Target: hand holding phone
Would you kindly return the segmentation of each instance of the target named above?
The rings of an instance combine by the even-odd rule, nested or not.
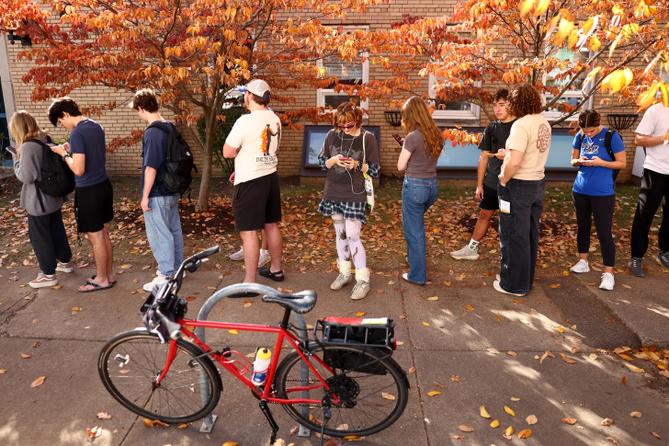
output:
[[[6,149],[5,150],[16,157],[17,153],[16,149],[12,146],[8,146],[4,148]]]
[[[400,146],[403,146],[404,142],[404,138],[402,137],[398,134],[393,134],[392,136],[395,140]]]

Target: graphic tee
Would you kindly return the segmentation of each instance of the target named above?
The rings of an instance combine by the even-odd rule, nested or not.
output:
[[[648,108],[644,115],[635,132],[641,135],[650,136],[659,136],[666,137],[669,127],[669,107],[666,107],[660,102]],[[656,146],[646,147],[646,155],[643,168],[665,175],[669,174],[669,144],[664,143]]]
[[[327,159],[339,154],[349,157],[363,165],[363,133],[365,140],[365,161],[370,166],[379,164],[379,152],[376,140],[372,133],[363,131],[357,136],[351,136],[337,130],[330,130],[324,141],[320,156]],[[362,172],[357,169],[349,170],[337,165],[327,170],[323,199],[336,202],[366,202],[366,194]]]
[[[235,158],[235,174],[234,185],[253,180],[276,172],[278,163],[277,152],[281,135],[281,123],[279,117],[271,110],[257,110],[239,117],[233,126],[226,140],[226,144],[240,148]]]
[[[75,176],[75,183],[76,187],[83,187],[95,185],[103,182],[108,179],[106,172],[105,134],[102,126],[93,120],[89,119],[84,119],[72,130],[69,141],[70,145],[71,153],[77,153],[85,155],[85,168],[83,176]]]
[[[580,194],[595,196],[607,196],[614,195],[614,191],[613,170],[607,167],[595,166],[580,166],[573,187],[573,191]],[[599,133],[592,138],[583,135],[580,150],[580,157],[586,157],[590,159],[596,156],[605,161],[615,161],[609,156],[605,143],[606,133],[608,129],[604,127]],[[611,140],[611,147],[614,154],[624,151],[624,144],[622,139],[618,132],[613,132]],[[579,150],[578,144],[580,137],[577,133],[571,145],[575,150]]]
[[[478,148],[482,151],[487,151],[493,154],[497,153],[500,149],[504,149],[506,141],[508,138],[513,124],[515,120],[506,123],[496,120],[489,123],[484,132]],[[501,169],[503,161],[495,157],[489,157],[486,172],[484,178],[484,185],[496,190],[498,186]]]
[[[540,114],[530,114],[522,117],[516,120],[513,124],[505,146],[507,150],[501,169],[502,174],[511,156],[510,150],[515,150],[524,153],[520,166],[512,178],[522,180],[534,181],[543,179],[545,175],[544,171],[551,143],[551,127],[547,120]]]

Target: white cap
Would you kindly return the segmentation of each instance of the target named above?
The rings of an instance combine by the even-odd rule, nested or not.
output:
[[[269,85],[266,81],[259,79],[254,79],[247,83],[243,90],[248,91],[253,94],[259,97],[264,98],[265,94],[269,94],[271,90]]]

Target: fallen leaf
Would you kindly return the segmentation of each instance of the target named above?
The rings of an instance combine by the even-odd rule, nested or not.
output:
[[[566,330],[564,327],[560,326],[556,326],[555,328],[559,333],[563,334],[567,331]]]
[[[614,424],[614,420],[611,418],[607,418],[609,417],[602,419],[600,423],[603,426],[607,426],[605,427],[611,426]]]
[[[364,311],[359,311],[355,313],[355,316],[358,317],[364,317],[367,313]]]
[[[62,288],[64,286],[61,284],[56,284],[58,285],[53,285],[51,288],[55,290],[58,290]]]
[[[475,311],[475,308],[470,304],[466,304],[464,307],[466,312],[471,312]]]
[[[35,388],[42,385],[45,381],[46,380],[46,376],[40,376],[34,380],[31,384],[30,388]]]
[[[187,429],[189,426],[189,424],[187,423],[182,423],[177,426],[178,429]]]
[[[507,351],[506,354],[512,357],[516,357],[517,355],[518,354],[514,351]]]
[[[488,419],[491,418],[491,417],[485,406],[481,405],[479,409],[479,413],[481,417]]]
[[[1,368],[0,369],[0,375],[5,374],[7,371],[7,369]]]
[[[238,333],[239,332],[235,329],[232,329],[228,330],[229,333],[233,335],[237,335]]]
[[[104,412],[98,412],[96,416],[97,416],[98,419],[103,420],[108,420],[112,418],[112,417],[109,413],[102,411]]]
[[[21,359],[29,359],[33,356],[32,355],[24,353],[21,353],[20,356]]]
[[[451,381],[457,383],[461,383],[462,380],[460,376],[456,374],[452,374],[450,378]]]
[[[143,425],[144,423],[145,427],[149,427],[149,428],[158,426],[159,427],[169,427],[169,424],[163,422],[159,420],[151,420],[147,418],[143,418]]]
[[[82,308],[80,307],[72,307],[71,309],[71,313],[74,314],[78,313],[82,311]]]
[[[590,360],[594,361],[598,359],[598,357],[595,353],[591,353],[588,357]]]
[[[561,287],[562,286],[558,283],[552,283],[554,284],[549,284],[549,288],[553,289],[557,289]]]
[[[528,425],[533,425],[537,423],[538,421],[537,417],[534,415],[530,415],[526,417],[526,421]]]
[[[239,446],[239,443],[234,441],[226,441],[220,446]]]
[[[533,433],[531,429],[522,429],[518,434],[518,438],[522,439],[526,439],[531,438]]]
[[[247,302],[243,304],[243,308],[249,308],[253,305],[252,304],[251,302]]]
[[[520,401],[520,398],[519,397],[515,397],[513,396],[509,399],[512,401],[516,402]]]
[[[508,426],[505,430],[503,435],[505,439],[511,440],[513,435],[515,431],[513,427],[514,426]]]
[[[127,270],[131,268],[133,266],[130,264],[124,264],[120,266],[120,269],[125,270]]]
[[[407,373],[410,374],[414,374],[416,372],[416,368],[412,366],[412,367],[409,368]]]
[[[622,284],[623,287],[629,289],[633,289],[631,288],[633,287],[628,284]]]
[[[458,428],[461,431],[466,433],[473,432],[474,432],[474,428],[470,427],[472,426],[464,425],[459,425]]]
[[[426,393],[430,397],[434,397],[442,394],[442,392],[437,390],[432,390]]]
[[[568,364],[572,365],[577,363],[577,361],[572,358],[564,353],[560,353],[560,356],[563,361]]]
[[[422,321],[421,324],[426,327],[430,327],[430,323],[425,321]]]
[[[490,422],[490,427],[494,429],[499,428],[500,424],[501,424],[499,420],[498,419],[494,419],[494,420]]]
[[[634,418],[640,418],[642,415],[642,413],[638,411],[634,411],[630,413],[630,416]]]
[[[561,422],[565,424],[573,425],[577,423],[577,420],[578,419],[565,417],[561,419]]]
[[[85,430],[86,438],[91,442],[102,435],[102,428],[97,426],[92,427],[94,428],[86,428]]]
[[[504,405],[504,409],[505,413],[506,413],[511,416],[515,417],[516,415],[515,411],[513,409],[506,405]]]
[[[654,437],[661,440],[661,436],[657,433],[653,431],[651,431],[650,434]]]
[[[404,344],[404,342],[402,341],[396,341],[396,345],[399,346],[405,345]]]
[[[396,400],[396,399],[395,395],[389,393],[383,392],[381,392],[381,395],[384,399],[392,401]]]
[[[618,440],[612,437],[605,437],[605,441],[606,440],[615,445],[619,445],[619,444]]]
[[[439,299],[439,297],[437,296],[431,296],[427,298],[427,301],[438,301]]]
[[[540,364],[542,364],[544,360],[548,357],[555,358],[555,355],[551,352],[546,350],[539,360]]]
[[[615,354],[620,354],[628,352],[630,352],[632,348],[625,346],[621,347],[618,347],[613,350]]]
[[[642,368],[640,368],[632,364],[626,363],[623,364],[631,371],[635,373],[643,373],[646,371]]]

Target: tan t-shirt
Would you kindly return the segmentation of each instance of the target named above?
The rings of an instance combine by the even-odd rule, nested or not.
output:
[[[511,155],[510,150],[515,150],[524,153],[522,161],[518,169],[512,178],[523,180],[540,180],[544,178],[544,170],[548,155],[551,143],[551,127],[547,120],[540,114],[533,114],[522,117],[516,120],[511,128],[510,134],[506,142],[505,146],[507,150],[501,169],[502,176],[503,175]]]

